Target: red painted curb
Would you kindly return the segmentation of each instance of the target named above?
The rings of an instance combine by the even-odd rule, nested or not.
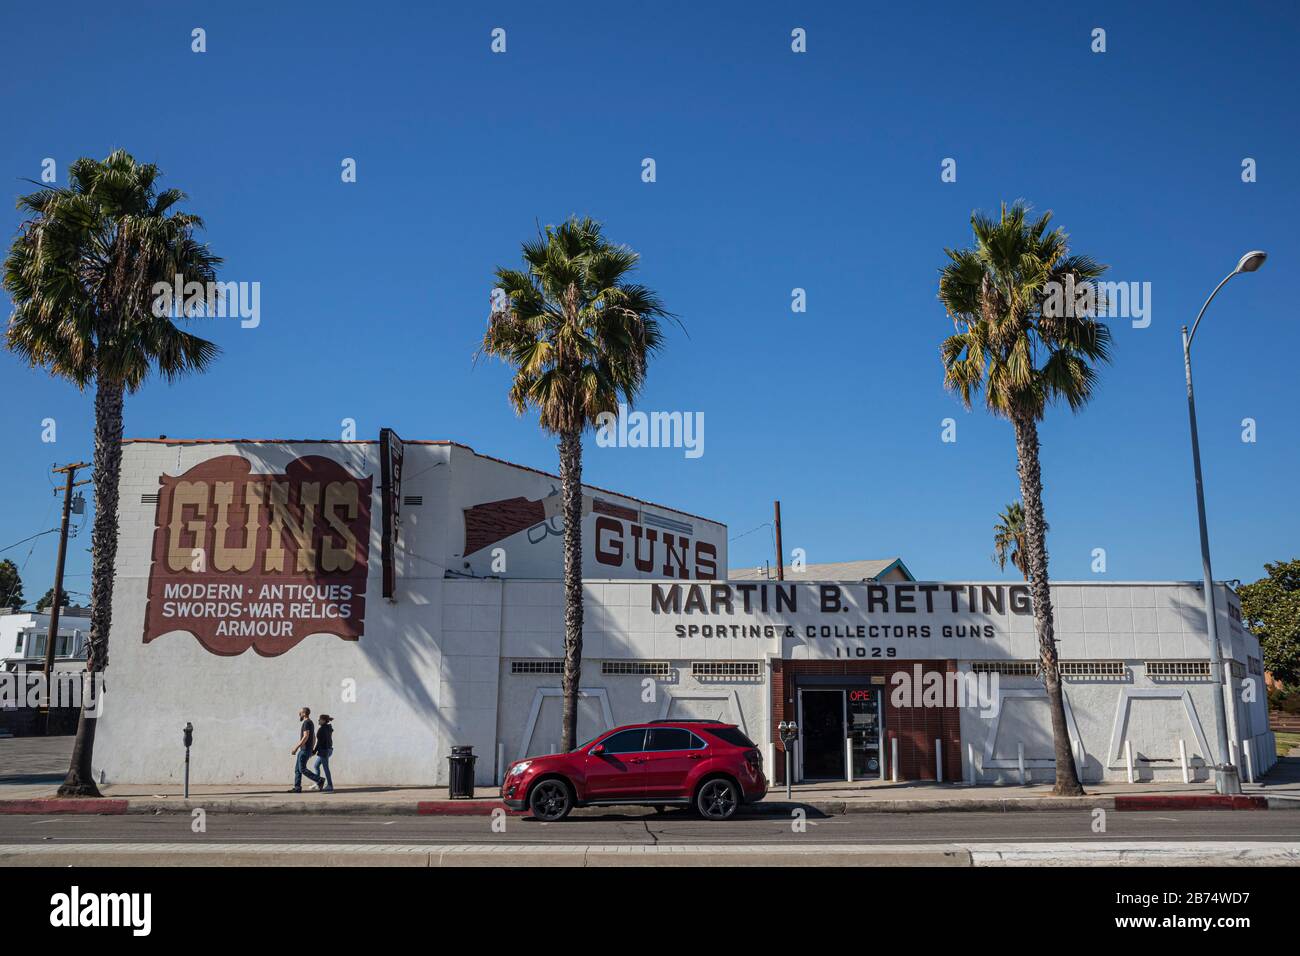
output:
[[[1127,796],[1119,795],[1115,797],[1115,810],[1120,811],[1153,810],[1268,810],[1267,798],[1258,796],[1208,794],[1206,795],[1131,795]]]
[[[128,801],[124,799],[68,798],[55,798],[0,800],[0,814],[125,814],[128,809]]]
[[[499,808],[511,815],[518,815],[521,811],[512,811],[499,800],[444,800],[440,801],[421,801],[417,803],[417,815],[483,816],[490,815]]]

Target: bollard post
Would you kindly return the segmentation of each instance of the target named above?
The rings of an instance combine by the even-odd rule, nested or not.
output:
[[[846,781],[850,783],[854,781],[852,758],[852,738],[846,736],[845,744]]]
[[[967,748],[967,752],[969,768],[969,780],[971,785],[974,786],[977,784],[977,777],[975,763],[975,756],[973,744],[968,741]]]
[[[1135,774],[1131,743],[1127,738],[1125,741],[1125,755],[1127,782],[1132,785],[1135,781]]]
[[[935,738],[935,748],[936,782],[943,782],[943,777],[942,754],[941,739]]]
[[[1178,742],[1179,749],[1182,778],[1184,784],[1190,784],[1190,775],[1186,750],[1185,741],[1180,738]]]
[[[896,736],[891,738],[890,742],[891,746],[890,749],[891,757],[890,761],[891,767],[891,775],[893,783],[899,783],[898,752],[898,739]]]
[[[498,740],[496,750],[496,767],[495,784],[499,787],[504,781],[504,773],[505,769],[504,754],[504,743]]]
[[[1243,739],[1241,749],[1246,771],[1246,782],[1250,783],[1254,783],[1253,759],[1252,750],[1249,739]]]
[[[1026,785],[1026,771],[1023,741],[1018,741],[1018,766],[1020,783],[1022,786]]]

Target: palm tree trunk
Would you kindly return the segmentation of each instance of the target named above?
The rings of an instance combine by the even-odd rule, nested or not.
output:
[[[124,384],[101,374],[96,381],[93,475],[95,498],[95,515],[92,532],[91,619],[87,663],[87,683],[107,667],[118,530],[119,482],[122,454]],[[100,797],[92,767],[97,715],[87,713],[86,705],[91,699],[83,693],[83,706],[79,716],[73,752],[67,777],[58,790],[58,796]],[[101,702],[97,693],[93,702]]]
[[[559,447],[562,502],[564,521],[563,544],[564,556],[565,625],[563,679],[563,698],[561,750],[567,752],[577,745],[577,709],[581,675],[583,618],[583,590],[582,579],[583,561],[581,520],[582,516],[582,449],[581,432],[577,430],[561,435]]]
[[[1082,795],[1083,791],[1077,775],[1065,717],[1050,593],[1037,428],[1032,417],[1014,417],[1019,477],[1024,513],[1028,574],[1043,675],[1047,689],[1052,726],[1056,769],[1055,795],[1070,796]]]

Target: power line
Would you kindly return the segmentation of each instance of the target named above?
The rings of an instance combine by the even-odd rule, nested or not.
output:
[[[772,522],[764,522],[764,523],[741,534],[735,536],[728,539],[730,543],[733,542],[749,535],[766,527],[772,527]]]
[[[0,553],[11,549],[41,536],[52,533],[56,533],[61,529],[53,528],[38,533],[23,539],[10,545],[0,549]]]

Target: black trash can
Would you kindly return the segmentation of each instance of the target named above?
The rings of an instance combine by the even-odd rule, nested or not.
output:
[[[473,746],[453,746],[451,754],[448,758],[450,767],[449,780],[449,796],[453,799],[472,799],[474,795],[474,768],[477,758],[473,753]]]

